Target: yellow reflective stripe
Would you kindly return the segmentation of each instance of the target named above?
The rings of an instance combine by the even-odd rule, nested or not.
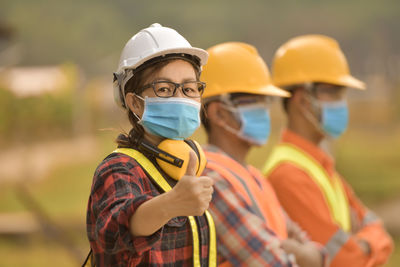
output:
[[[151,176],[156,183],[166,192],[170,191],[172,188],[160,173],[150,160],[149,160],[140,152],[136,150],[127,148],[119,148],[113,151],[115,153],[122,153],[131,157],[135,159]],[[195,218],[192,216],[188,216],[192,232],[193,242],[193,262],[194,266],[201,266],[200,260],[199,235]],[[210,249],[209,266],[216,266],[216,239],[215,226],[212,218],[210,214],[206,210],[206,216],[209,227],[210,239],[210,243],[209,245]]]
[[[338,216],[340,216],[342,229],[347,232],[350,232],[351,228],[350,208],[349,205],[348,200],[342,183],[339,178],[335,173],[334,178],[334,182],[335,190],[334,190],[336,194],[338,202],[335,206],[335,211],[339,212]]]
[[[211,214],[206,210],[205,213],[208,223],[210,231],[209,230],[210,234],[209,253],[209,267],[216,267],[217,259],[217,252],[216,235],[216,231],[214,221]]]
[[[272,170],[281,163],[285,162],[289,162],[293,163],[309,174],[316,184],[322,189],[329,208],[334,219],[346,232],[350,231],[351,225],[349,208],[347,198],[340,180],[335,174],[333,178],[333,186],[328,175],[323,167],[311,157],[294,146],[286,143],[279,145],[275,148],[263,169],[263,173],[268,177]]]
[[[199,240],[199,236],[195,219],[193,216],[188,216],[189,221],[191,226],[192,231],[193,243],[193,265],[196,266],[201,266],[200,261],[200,257]]]

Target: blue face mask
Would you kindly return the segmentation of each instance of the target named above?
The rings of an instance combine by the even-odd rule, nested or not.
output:
[[[200,125],[200,118],[199,113],[201,104],[198,102],[190,99],[173,97],[169,98],[147,97],[144,100],[145,104],[143,116],[139,122],[149,133],[170,139],[181,140],[185,139],[191,136]]]
[[[338,138],[347,128],[348,122],[348,107],[346,101],[336,101],[334,102],[320,102],[322,109],[322,126],[325,132],[334,138]]]
[[[237,111],[242,123],[240,132],[238,134],[245,139],[256,145],[262,145],[266,143],[269,137],[270,133],[270,118],[269,109],[265,105],[261,104],[257,104],[253,105],[249,105],[241,106],[237,107]]]

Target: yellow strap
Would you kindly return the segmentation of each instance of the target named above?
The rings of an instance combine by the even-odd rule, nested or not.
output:
[[[135,159],[139,163],[141,167],[145,169],[155,182],[162,188],[164,192],[169,192],[172,188],[165,179],[160,173],[150,160],[149,160],[140,152],[136,150],[127,148],[119,148],[113,151],[115,153],[122,153],[131,157]],[[216,266],[216,235],[214,222],[211,215],[207,211],[205,212],[209,228],[210,235],[209,254],[209,266]],[[199,235],[196,222],[194,216],[188,216],[192,232],[193,242],[193,262],[194,266],[201,266],[200,257],[199,239]]]
[[[349,232],[351,227],[350,215],[348,201],[339,177],[335,174],[331,183],[331,180],[323,167],[310,156],[291,144],[285,143],[277,146],[266,163],[263,169],[263,173],[268,177],[275,167],[284,162],[290,162],[301,168],[303,171],[307,172],[317,185],[321,188],[335,222],[341,226],[343,230]]]
[[[216,267],[217,265],[217,252],[216,235],[216,231],[214,221],[211,214],[206,210],[205,213],[207,220],[209,228],[210,233],[210,237],[209,246],[210,247],[209,252],[209,267]]]

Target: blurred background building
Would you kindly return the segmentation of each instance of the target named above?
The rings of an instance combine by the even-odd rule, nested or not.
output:
[[[351,91],[349,97],[351,112],[349,130],[340,140],[330,145],[337,159],[338,168],[354,187],[359,196],[383,218],[398,247],[400,242],[400,36],[400,1],[396,0],[293,0],[275,1],[269,0],[171,1],[73,0],[2,0],[0,4],[0,266],[52,266],[55,261],[58,266],[75,266],[82,261],[89,249],[85,229],[85,213],[93,173],[97,165],[115,146],[114,140],[118,133],[130,130],[125,114],[114,105],[112,93],[112,72],[116,70],[120,53],[125,43],[133,34],[155,22],[174,28],[184,36],[195,46],[205,48],[226,41],[242,41],[255,45],[269,65],[276,49],[284,42],[297,35],[314,33],[328,35],[338,40],[348,59],[352,73],[367,83],[367,91]],[[258,167],[262,166],[272,144],[278,141],[279,134],[284,124],[279,101],[273,104],[272,135],[268,144],[252,151],[249,161]],[[387,266],[400,266],[400,249],[397,248]],[[206,142],[201,128],[194,136],[202,142]]]

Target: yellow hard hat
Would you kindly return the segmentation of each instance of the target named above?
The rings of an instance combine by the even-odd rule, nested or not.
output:
[[[206,82],[207,86],[202,98],[207,98],[220,95],[232,93],[243,93],[278,96],[290,96],[289,93],[272,85],[268,68],[264,61],[259,55],[255,47],[246,43],[236,42],[228,42],[213,46],[206,51],[209,53],[208,63],[203,68],[201,76],[202,81]]]
[[[339,44],[333,39],[329,37],[321,35],[305,35],[291,39],[280,47],[275,54],[272,66],[272,73],[273,83],[278,86],[287,86],[315,82],[326,83],[360,89],[365,89],[365,84],[361,81],[351,76],[346,58],[340,48]]]

